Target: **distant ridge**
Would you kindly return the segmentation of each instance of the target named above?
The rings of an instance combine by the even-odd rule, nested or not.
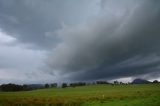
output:
[[[132,82],[132,84],[146,84],[151,82],[149,81],[144,79],[136,78],[138,79],[134,79]]]

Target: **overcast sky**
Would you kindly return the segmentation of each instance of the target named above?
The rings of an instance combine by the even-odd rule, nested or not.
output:
[[[134,78],[144,78],[149,80],[156,79],[160,79],[160,0],[0,0],[0,83],[40,83],[66,81],[90,81],[103,79],[110,80],[119,79],[124,81],[128,81]]]

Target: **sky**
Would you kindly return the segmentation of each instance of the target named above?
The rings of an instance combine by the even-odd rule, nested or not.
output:
[[[157,79],[160,80],[160,0],[0,0],[0,84],[5,83],[42,83],[68,81],[82,81],[109,80],[111,81],[115,79],[125,81],[129,81],[135,78],[143,78],[149,80]]]

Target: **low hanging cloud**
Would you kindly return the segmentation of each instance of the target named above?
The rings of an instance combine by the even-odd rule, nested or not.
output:
[[[148,78],[146,79],[160,78],[160,30],[159,32],[160,24],[160,1],[158,0],[150,1],[152,0],[66,0],[68,1],[60,0],[40,0],[36,1],[30,0],[0,0],[0,61],[0,80],[7,80],[3,82],[14,81],[21,82],[20,80],[27,82],[41,82],[67,80],[86,80],[111,79],[128,77],[130,78],[138,76]],[[21,77],[17,76],[21,75]]]
[[[107,79],[136,76],[156,73],[160,73],[159,67],[160,63],[160,41],[160,30],[159,32],[160,24],[160,12],[159,1],[153,1],[147,0],[126,2],[122,0],[120,4],[114,1],[103,1],[102,9],[99,16],[94,17],[85,24],[74,27],[64,26],[62,30],[57,31],[58,36],[62,39],[62,42],[58,44],[48,58],[47,64],[50,66],[51,70],[60,75],[64,75],[64,77],[69,78],[73,80],[91,80],[104,78]],[[118,7],[114,7],[118,5]]]

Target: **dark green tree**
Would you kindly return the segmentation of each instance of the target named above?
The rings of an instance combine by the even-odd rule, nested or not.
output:
[[[53,83],[49,85],[52,87],[57,87],[58,84],[57,83]]]
[[[67,87],[67,83],[62,83],[62,88],[66,88]]]
[[[153,83],[159,83],[158,80],[154,80]]]
[[[45,88],[49,88],[49,84],[45,84]]]

